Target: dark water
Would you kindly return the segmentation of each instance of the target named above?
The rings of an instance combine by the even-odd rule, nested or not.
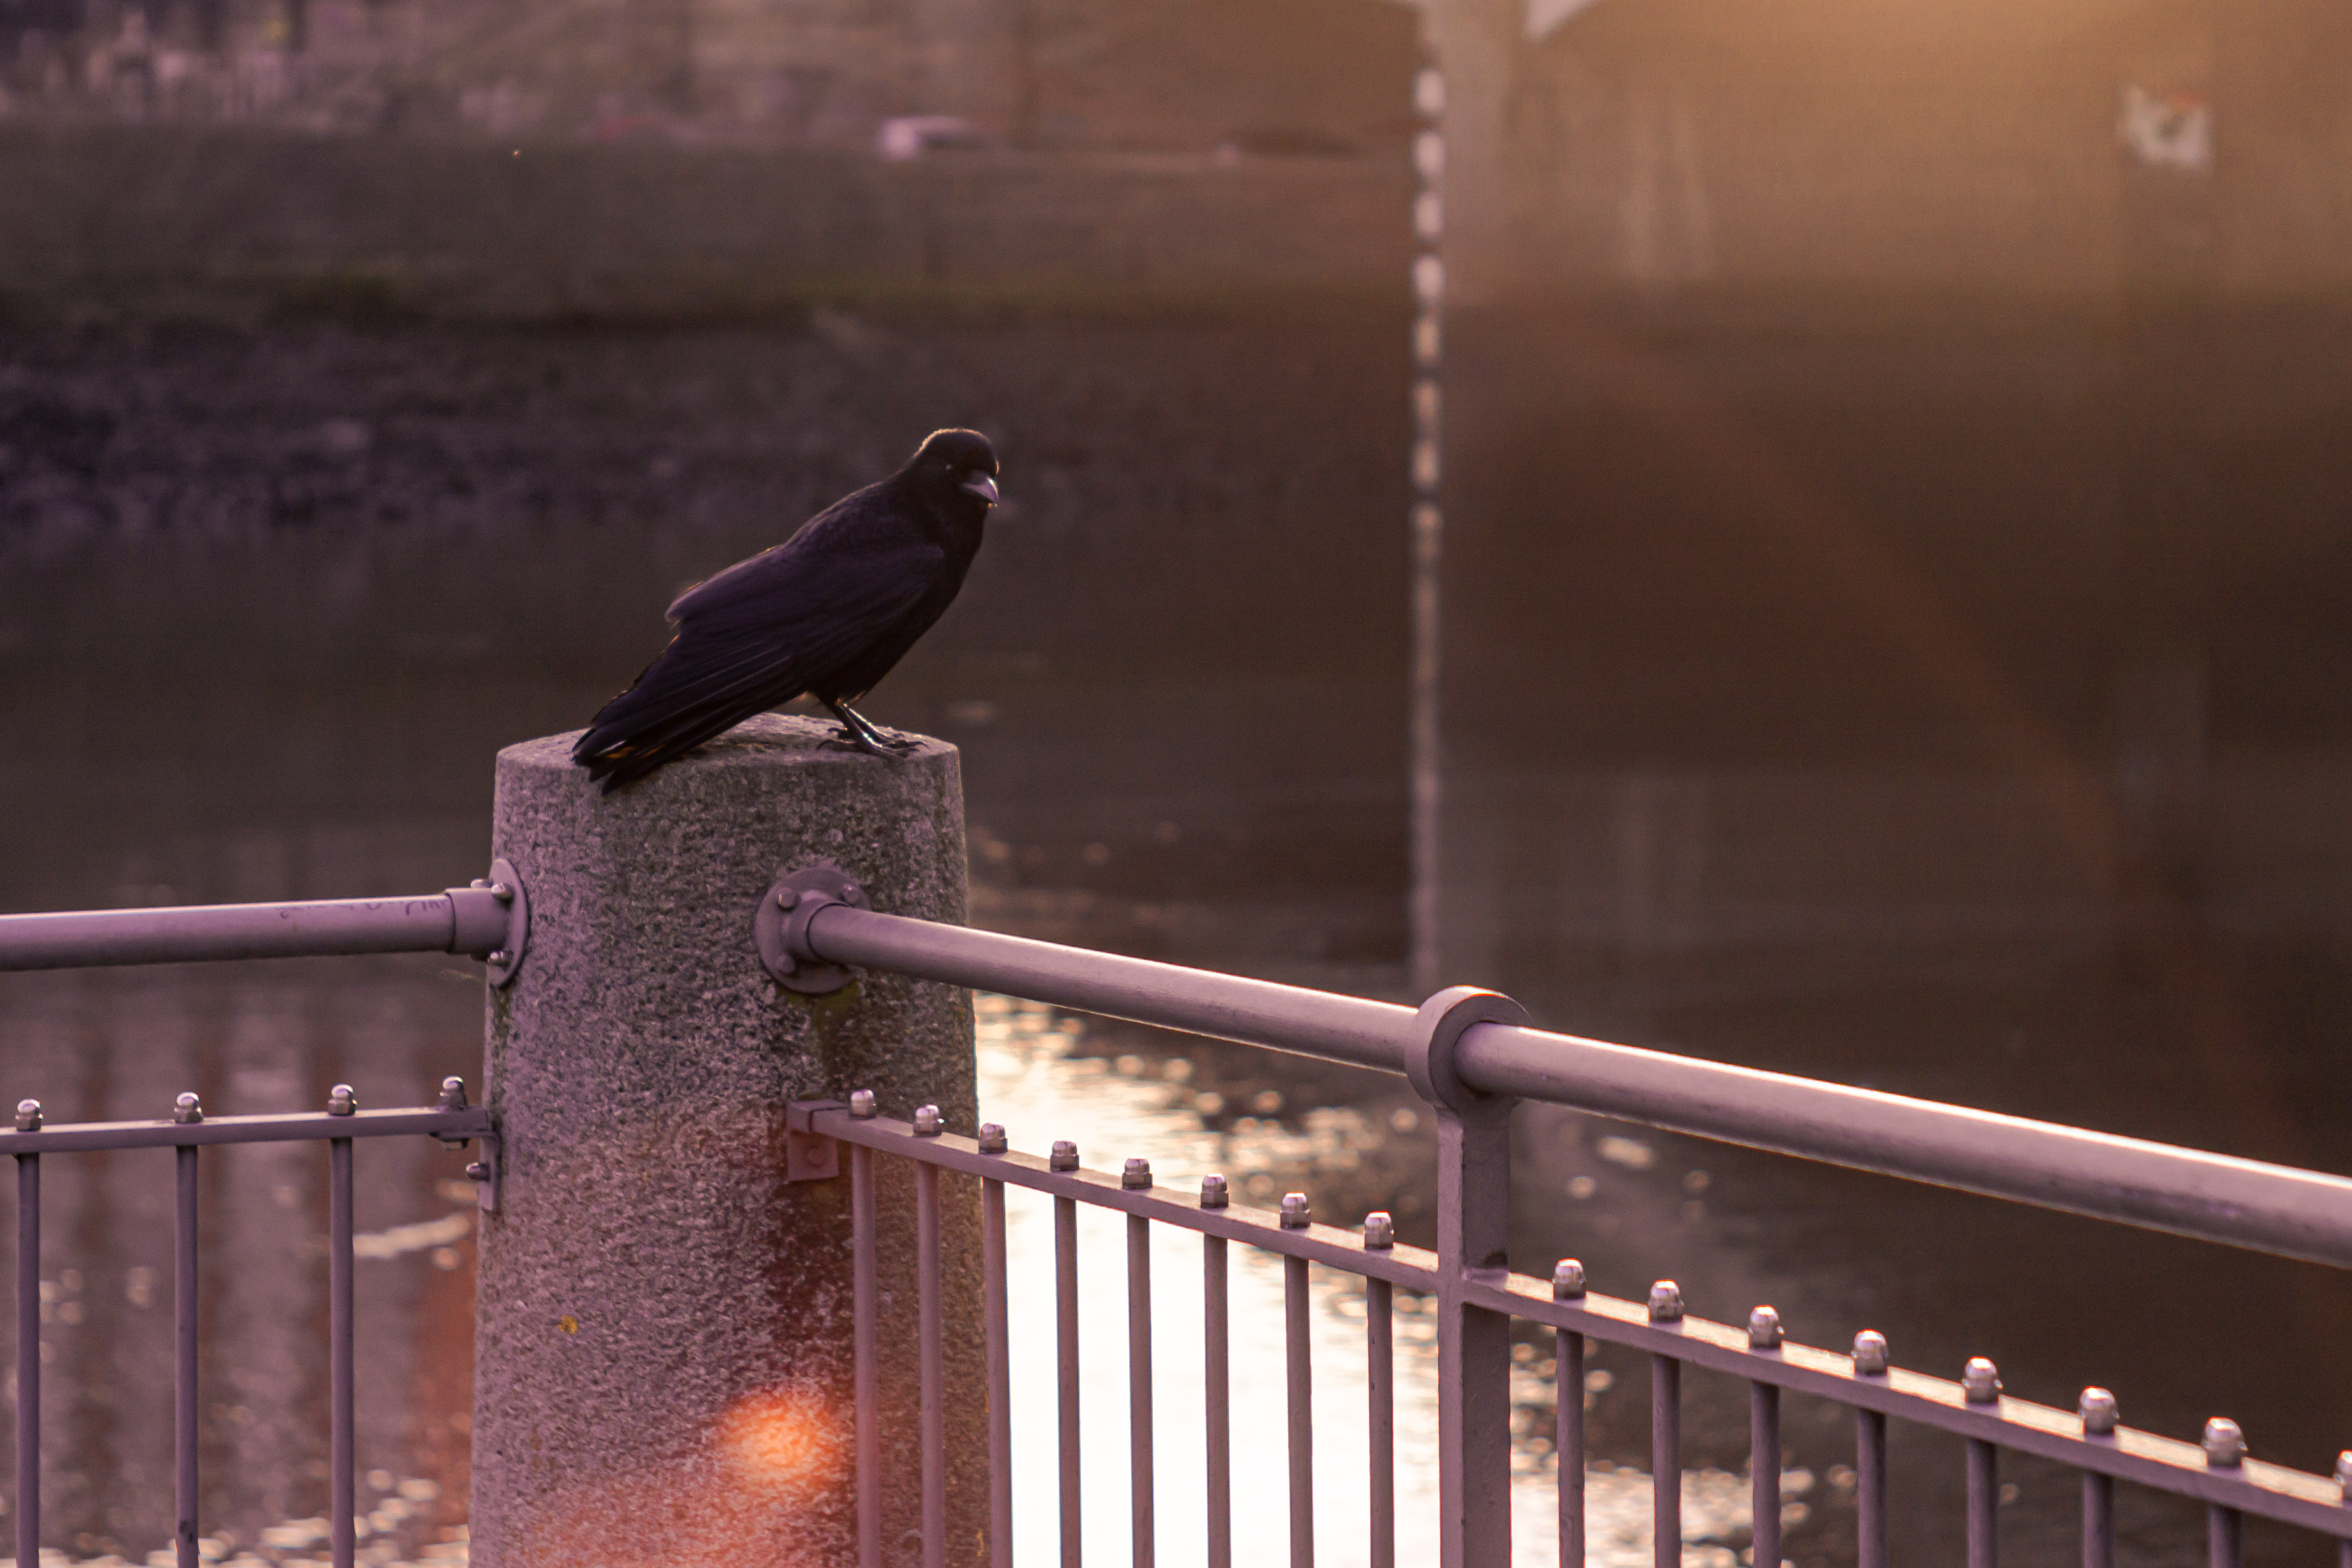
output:
[[[429,890],[480,873],[496,747],[578,723],[652,653],[674,588],[749,552],[950,422],[999,436],[1009,501],[960,605],[870,707],[964,748],[979,920],[1003,929],[1391,995],[1404,990],[1405,318],[1373,310],[1195,321],[850,320],[735,329],[531,331],[276,323],[20,330],[0,354],[1,909]],[[1453,402],[1459,576],[1449,602],[1448,977],[1506,985],[1554,1026],[2295,1163],[2352,1169],[2335,1105],[2347,1089],[2342,751],[2317,698],[2250,730],[2246,660],[2216,662],[2190,855],[2173,792],[2136,807],[2113,758],[2175,753],[2109,728],[2095,548],[2012,510],[2033,494],[2106,495],[2147,444],[2029,434],[2113,355],[2042,344],[1972,374],[1868,380],[1885,346],[1806,334],[1801,353],[1615,331],[1610,382],[1587,324],[1521,331]],[[2085,1382],[2116,1388],[2128,1422],[2186,1437],[2210,1414],[2236,1416],[2262,1456],[2325,1471],[2345,1440],[2352,1293],[2337,1275],[1535,1110],[1522,1116],[1516,1258],[1529,1269],[1571,1253],[1622,1295],[1669,1276],[1708,1317],[1769,1300],[1812,1343],[1880,1328],[1902,1363],[1944,1373],[1991,1354],[2012,1393],[2065,1405]],[[425,1100],[442,1074],[477,1070],[479,982],[454,959],[0,978],[0,1090],[42,1097],[53,1120],[159,1114],[186,1087],[220,1112],[302,1108],[347,1079],[372,1106]],[[166,1284],[163,1169],[129,1153],[50,1177],[52,1544],[135,1560],[167,1539]],[[323,1178],[309,1152],[231,1152],[212,1163],[207,1517],[239,1537],[323,1512]],[[1183,1055],[1192,1114],[1233,1160],[1326,1107],[1357,1106],[1368,1132],[1339,1161],[1304,1136],[1268,1170],[1334,1216],[1385,1205],[1425,1231],[1427,1148],[1401,1084],[1107,1026],[1070,1051],[1140,1081]],[[418,1485],[383,1560],[412,1560],[462,1521],[469,1243],[436,1233],[362,1265],[362,1468]],[[1932,1435],[1896,1434],[1897,1549],[1906,1563],[1958,1560],[1960,1453]],[[1820,1477],[1788,1548],[1808,1568],[1851,1555],[1845,1417],[1792,1404],[1792,1458]],[[362,1229],[447,1223],[458,1158],[426,1148],[362,1153]],[[2004,1535],[2018,1562],[2072,1552],[2072,1478],[2011,1460]],[[1601,1352],[1591,1421],[1601,1458],[1646,1467],[1646,1376]],[[1692,1377],[1689,1462],[1735,1472],[1745,1463],[1745,1392]],[[2195,1515],[2126,1495],[2120,1512],[2133,1558],[2193,1559]],[[2266,427],[2297,518],[2332,462],[2301,415]],[[1943,548],[1876,603],[1820,565]],[[1784,538],[1830,492],[1861,534],[1796,554]],[[1902,639],[1922,623],[1981,653],[1956,685]],[[2334,559],[2248,527],[2297,589]],[[1893,363],[1948,363],[1970,330],[1900,346]],[[2203,646],[2271,647],[2247,608]],[[2095,542],[2121,503],[2060,510]],[[2301,1549],[2254,1528],[2249,1550],[2279,1562]]]

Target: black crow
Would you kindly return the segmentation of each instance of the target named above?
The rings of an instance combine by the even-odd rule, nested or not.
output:
[[[908,750],[915,742],[886,737],[848,705],[873,689],[952,602],[982,541],[986,516],[997,499],[998,458],[987,437],[971,430],[942,430],[930,435],[904,467],[886,479],[854,492],[803,524],[789,540],[688,588],[667,611],[677,629],[670,643],[625,691],[604,705],[572,752],[609,792],[649,773],[751,716],[810,694],[821,700],[842,723],[841,743],[880,757]]]

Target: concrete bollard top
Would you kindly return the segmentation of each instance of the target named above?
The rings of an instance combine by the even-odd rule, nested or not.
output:
[[[609,1050],[607,1089],[623,1101],[719,1096],[741,1104],[842,1095],[872,1086],[893,1115],[934,1100],[954,1112],[957,1086],[933,1059],[949,989],[884,975],[862,975],[849,992],[811,999],[781,989],[760,965],[751,927],[760,899],[779,873],[824,861],[842,867],[884,911],[960,923],[965,913],[965,859],[959,759],[955,747],[928,739],[904,757],[885,760],[825,745],[836,727],[813,719],[766,714],[615,795],[601,795],[570,757],[571,734],[509,746],[499,757],[494,839],[530,888],[534,914],[533,948],[514,985],[494,1003],[490,1077],[494,1107],[536,1063],[578,1082],[587,1056]],[[959,1053],[969,1061],[971,1025],[960,997]],[[890,1088],[903,1079],[909,1100],[898,1104]]]

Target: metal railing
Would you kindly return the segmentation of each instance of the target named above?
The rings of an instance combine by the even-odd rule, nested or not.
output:
[[[1682,1369],[1694,1364],[1749,1384],[1755,1563],[1780,1562],[1780,1394],[1792,1389],[1854,1410],[1859,1568],[1886,1568],[1889,1418],[1955,1433],[1965,1440],[1969,1568],[1996,1568],[2000,1450],[2056,1460],[2082,1473],[2084,1568],[2113,1568],[2116,1479],[2204,1503],[2210,1568],[2242,1568],[2244,1518],[2274,1520],[2336,1539],[2341,1568],[2352,1568],[2352,1452],[2330,1479],[2252,1459],[2235,1423],[2217,1417],[2194,1444],[2122,1426],[2112,1394],[2090,1387],[2073,1412],[2005,1396],[1992,1362],[1971,1360],[1958,1383],[1889,1366],[1884,1337],[1865,1331],[1846,1353],[1786,1342],[1775,1310],[1759,1305],[1743,1327],[1688,1317],[1671,1280],[1638,1302],[1587,1292],[1581,1262],[1561,1259],[1548,1280],[1507,1270],[1509,1107],[1522,1098],[2284,1256],[2352,1265],[2352,1180],[1543,1032],[1505,996],[1465,988],[1439,993],[1419,1010],[877,913],[828,893],[804,870],[770,891],[787,918],[762,952],[772,969],[819,990],[856,964],[1406,1075],[1437,1115],[1439,1155],[1436,1250],[1401,1247],[1384,1213],[1353,1231],[1314,1223],[1301,1194],[1273,1212],[1231,1206],[1223,1177],[1207,1177],[1197,1194],[1158,1188],[1142,1160],[1116,1173],[1082,1169],[1075,1144],[1057,1142],[1045,1157],[1013,1151],[993,1123],[973,1139],[948,1133],[932,1106],[905,1122],[877,1116],[871,1094],[795,1106],[794,1127],[851,1147],[860,1564],[882,1562],[876,1152],[915,1164],[923,1563],[947,1562],[940,1171],[976,1177],[982,1185],[992,1563],[1012,1563],[1012,1460],[1004,1190],[1019,1186],[1054,1198],[1062,1563],[1080,1561],[1076,1206],[1092,1205],[1128,1215],[1129,1430],[1134,1563],[1155,1559],[1150,1226],[1156,1223],[1202,1235],[1209,1565],[1230,1568],[1232,1543],[1226,1248],[1234,1240],[1285,1259],[1291,1563],[1305,1568],[1315,1556],[1307,1265],[1319,1262],[1365,1280],[1371,1563],[1395,1564],[1393,1292],[1400,1288],[1434,1299],[1438,1327],[1439,1560],[1444,1568],[1498,1568],[1510,1560],[1510,1323],[1532,1321],[1555,1334],[1559,1562],[1584,1563],[1584,1356],[1588,1340],[1651,1355],[1654,1542],[1657,1568],[1681,1568]]]
[[[483,1210],[497,1208],[499,1142],[488,1109],[468,1105],[463,1079],[446,1078],[436,1107],[361,1111],[350,1085],[335,1086],[324,1113],[206,1118],[197,1094],[182,1093],[170,1121],[46,1125],[38,1100],[19,1102],[13,1131],[0,1130],[0,1152],[15,1155],[17,1170],[16,1562],[40,1561],[40,1177],[43,1154],[167,1147],[175,1150],[174,1331],[175,1553],[178,1568],[199,1568],[198,1150],[204,1146],[293,1141],[327,1142],[330,1166],[330,1532],[332,1568],[352,1568],[356,1550],[352,1152],[356,1139],[425,1134],[454,1146],[479,1139],[482,1156],[468,1166]],[[482,957],[494,986],[509,983],[528,944],[529,904],[512,867],[502,859],[471,887],[416,897],[0,915],[0,972],[289,957],[442,951]]]
[[[206,1146],[287,1142],[324,1142],[329,1151],[331,1540],[333,1568],[352,1568],[356,1544],[352,1155],[355,1140],[423,1134],[453,1145],[480,1139],[483,1156],[468,1167],[484,1209],[495,1207],[498,1141],[488,1109],[469,1106],[463,1079],[446,1079],[436,1107],[362,1111],[349,1085],[335,1086],[324,1113],[206,1118],[197,1094],[182,1093],[171,1120],[46,1125],[38,1100],[19,1102],[13,1130],[0,1131],[0,1152],[14,1155],[17,1170],[16,1562],[30,1564],[41,1561],[41,1167],[44,1155],[113,1150],[170,1148],[175,1151],[174,1310],[174,1542],[177,1568],[199,1568],[198,1150]]]
[[[1993,1363],[1971,1360],[1958,1383],[1889,1367],[1884,1338],[1865,1331],[1846,1354],[1785,1342],[1774,1310],[1759,1306],[1743,1328],[1688,1318],[1672,1281],[1639,1303],[1587,1292],[1581,1263],[1561,1259],[1549,1280],[1508,1271],[1509,1108],[1534,1100],[1720,1140],[2288,1257],[2352,1267],[2352,1180],[1536,1030],[1508,997],[1465,987],[1440,993],[1416,1009],[877,913],[845,874],[822,865],[792,872],[763,894],[751,931],[761,962],[790,990],[819,994],[868,967],[1405,1075],[1435,1114],[1439,1154],[1436,1249],[1399,1247],[1382,1213],[1354,1232],[1314,1223],[1301,1194],[1275,1212],[1233,1207],[1222,1177],[1190,1194],[1156,1187],[1141,1160],[1116,1174],[1084,1170],[1067,1142],[1043,1157],[1012,1151],[1001,1127],[955,1137],[929,1106],[906,1123],[879,1118],[869,1094],[792,1107],[793,1131],[850,1147],[857,1511],[861,1564],[881,1563],[880,1305],[875,1152],[915,1164],[922,1557],[927,1567],[947,1562],[946,1364],[940,1171],[981,1181],[992,1562],[1012,1562],[1012,1465],[1004,1194],[1016,1185],[1054,1198],[1063,1563],[1076,1568],[1080,1537],[1076,1206],[1093,1204],[1128,1215],[1129,1415],[1135,1563],[1155,1561],[1150,1226],[1158,1222],[1202,1236],[1209,1564],[1229,1568],[1233,1545],[1226,1249],[1236,1240],[1285,1259],[1291,1562],[1303,1568],[1315,1555],[1307,1264],[1318,1261],[1365,1280],[1372,1563],[1395,1563],[1394,1289],[1435,1301],[1442,1568],[1498,1568],[1510,1558],[1510,1324],[1531,1321],[1555,1335],[1560,1561],[1584,1561],[1584,1415],[1579,1388],[1588,1340],[1651,1355],[1653,1500],[1657,1568],[1680,1568],[1681,1376],[1686,1364],[1745,1378],[1750,1387],[1754,1562],[1780,1561],[1780,1395],[1792,1389],[1854,1410],[1860,1568],[1886,1568],[1888,1418],[1956,1433],[1966,1441],[1969,1568],[1996,1568],[1999,1450],[2059,1460],[2082,1473],[2084,1568],[2113,1568],[2116,1479],[2205,1503],[2210,1568],[2241,1568],[2243,1518],[2273,1519],[2338,1541],[2340,1568],[2352,1568],[2351,1452],[2332,1479],[2249,1458],[2236,1425],[2216,1418],[2196,1445],[2120,1426],[2109,1393],[2087,1388],[2074,1413],[2004,1396]],[[351,1146],[354,1137],[407,1132],[483,1142],[481,1202],[495,1207],[498,1156],[494,1125],[452,1079],[437,1109],[359,1113],[341,1087],[325,1115],[205,1120],[192,1095],[173,1121],[44,1128],[31,1100],[0,1142],[19,1160],[19,1562],[38,1554],[38,1161],[45,1152],[172,1146],[178,1160],[178,1560],[195,1568],[195,1158],[204,1144],[294,1139],[329,1142],[335,1568],[352,1564]],[[495,984],[511,979],[528,940],[528,903],[511,866],[475,887],[420,900],[0,917],[0,969],[354,952],[445,951],[484,953]],[[830,1173],[815,1143],[805,1173]]]

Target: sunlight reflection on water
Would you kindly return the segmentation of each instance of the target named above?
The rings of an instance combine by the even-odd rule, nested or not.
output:
[[[1015,1148],[1044,1149],[1056,1137],[1077,1135],[1082,1161],[1099,1169],[1146,1157],[1160,1186],[1194,1186],[1202,1174],[1295,1166],[1302,1155],[1350,1157],[1344,1128],[1309,1117],[1294,1129],[1269,1119],[1241,1119],[1224,1134],[1206,1126],[1181,1087],[1113,1070],[1102,1058],[1073,1055],[1086,1026],[1035,1004],[984,995],[976,999],[982,1114],[1006,1126]],[[1288,1560],[1282,1266],[1277,1257],[1237,1247],[1230,1268],[1234,1562],[1273,1565]],[[1130,1562],[1125,1221],[1115,1211],[1078,1208],[1085,1555],[1091,1563]],[[1051,1200],[1013,1189],[1007,1201],[1016,1560],[1049,1563],[1059,1557]],[[1201,1561],[1205,1550],[1202,1310],[1197,1244],[1185,1233],[1160,1230],[1152,1247],[1155,1508],[1159,1552],[1175,1564]],[[1363,1294],[1356,1276],[1312,1268],[1316,1546],[1323,1561],[1357,1563],[1368,1558]],[[1395,1337],[1398,1561],[1436,1559],[1435,1321],[1400,1292]],[[1600,1465],[1587,1474],[1588,1561],[1599,1568],[1645,1568],[1651,1562],[1651,1479],[1633,1469]],[[1750,1521],[1747,1478],[1710,1468],[1684,1475],[1685,1563],[1691,1568],[1733,1568]],[[1537,1420],[1514,1442],[1514,1562],[1529,1565],[1557,1562],[1555,1473]],[[1549,1411],[1552,1382],[1541,1363],[1514,1370],[1514,1405]]]

